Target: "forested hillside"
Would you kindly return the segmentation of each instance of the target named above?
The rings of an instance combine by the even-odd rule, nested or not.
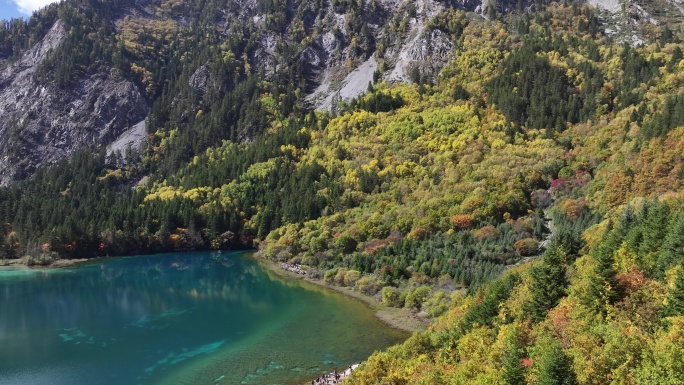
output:
[[[300,265],[311,277],[377,297],[387,306],[402,307],[436,319],[430,328],[389,351],[375,354],[349,381],[361,384],[447,383],[632,384],[684,383],[684,336],[684,56],[678,34],[663,24],[644,29],[645,44],[631,45],[607,34],[595,9],[578,3],[540,4],[505,14],[494,9],[483,16],[440,3],[441,10],[421,26],[429,36],[447,35],[454,47],[444,68],[416,67],[410,83],[383,80],[392,72],[392,37],[412,30],[400,16],[416,16],[410,2],[390,7],[388,2],[292,2],[261,2],[242,8],[232,2],[163,2],[144,9],[125,3],[88,13],[84,2],[51,7],[27,23],[15,22],[0,31],[0,54],[3,61],[13,61],[44,34],[57,17],[69,28],[80,24],[84,33],[72,33],[36,74],[68,88],[78,74],[107,69],[134,81],[150,105],[145,143],[140,151],[109,152],[102,148],[86,148],[27,179],[0,188],[0,259],[23,258],[30,264],[45,264],[56,258],[85,258],[179,250],[257,247],[262,258]],[[329,111],[316,111],[305,99],[320,79],[303,58],[325,32],[330,14],[345,15],[346,24],[334,61],[350,74],[355,64],[374,58],[379,64],[366,93]],[[266,33],[278,55],[262,49]],[[215,21],[239,20],[216,32]],[[156,9],[151,26],[149,9]]]
[[[578,25],[587,25],[584,15],[564,7],[549,9],[550,27],[541,16],[522,27],[526,33],[502,62],[487,89],[489,100],[527,136],[533,126],[542,127],[562,150],[563,165],[547,186],[554,203],[546,210],[564,219],[556,220],[549,244],[539,260],[509,270],[472,296],[452,293],[446,313],[425,332],[415,334],[406,343],[373,355],[349,381],[355,384],[684,384],[683,291],[684,263],[684,207],[682,203],[682,125],[684,121],[679,105],[683,66],[680,43],[658,41],[641,48],[612,44],[593,33],[577,36]],[[457,51],[455,64],[462,55]]]

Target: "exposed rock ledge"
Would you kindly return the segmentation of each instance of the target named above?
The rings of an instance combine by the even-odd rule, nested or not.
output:
[[[26,178],[38,167],[51,164],[89,145],[102,146],[114,141],[120,134],[145,118],[149,108],[144,98],[133,83],[104,70],[79,78],[71,88],[63,89],[51,84],[41,84],[33,76],[39,66],[64,40],[66,32],[61,22],[57,21],[43,39],[24,53],[20,60],[13,63],[5,63],[0,69],[0,185],[5,185],[13,180]]]

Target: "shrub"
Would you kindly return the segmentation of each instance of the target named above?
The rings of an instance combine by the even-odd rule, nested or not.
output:
[[[473,231],[473,236],[479,241],[496,239],[500,236],[500,232],[492,225],[488,225]]]
[[[395,288],[390,286],[386,286],[382,288],[382,303],[387,306],[396,307],[401,307],[404,305],[400,299],[399,291]]]
[[[336,275],[337,275],[339,268],[334,268],[326,271],[324,275],[324,281],[328,284],[329,284],[333,283]]]
[[[38,256],[28,255],[24,257],[24,263],[28,266],[48,266],[54,262],[58,259],[57,253],[53,252],[42,252],[37,255]]]
[[[354,270],[350,270],[345,273],[344,277],[343,282],[345,286],[353,287],[357,281],[361,278],[361,273],[358,271]]]
[[[539,246],[538,242],[532,238],[524,238],[516,241],[513,247],[521,256],[528,256],[536,254],[538,250]]]
[[[456,229],[462,230],[466,230],[470,228],[471,227],[473,223],[473,219],[472,215],[466,214],[456,214],[451,217],[451,221],[453,225]]]
[[[344,285],[344,279],[346,275],[347,271],[347,269],[343,268],[339,268],[333,279],[334,283],[340,285]]]
[[[436,292],[425,301],[424,306],[428,314],[432,317],[437,317],[444,313],[449,309],[449,305],[451,301],[450,297],[444,292],[444,291],[440,290]]]
[[[380,291],[382,284],[379,279],[375,276],[365,276],[356,281],[355,285],[355,289],[365,294],[370,296],[374,295]]]
[[[426,301],[430,294],[431,290],[428,286],[421,286],[407,293],[405,300],[405,307],[414,309],[419,310],[424,302]]]
[[[358,244],[357,240],[347,235],[343,235],[335,240],[335,246],[338,250],[344,254],[349,254],[354,252],[357,248]]]

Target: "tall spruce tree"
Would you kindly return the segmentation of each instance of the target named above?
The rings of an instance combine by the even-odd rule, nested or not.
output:
[[[679,266],[676,277],[675,276],[674,287],[669,291],[667,299],[667,305],[664,313],[668,316],[680,316],[684,315],[684,263]]]
[[[516,329],[515,329],[506,344],[505,355],[503,361],[503,371],[502,375],[503,383],[507,385],[526,385],[525,376],[525,367],[521,365],[521,361],[524,357],[524,346],[521,342]]]
[[[574,385],[578,384],[576,376],[572,368],[571,359],[565,354],[560,346],[556,344],[553,345],[548,353],[543,357],[537,382],[538,385]]]
[[[535,266],[530,269],[531,282],[530,287],[532,298],[527,307],[533,319],[537,321],[544,319],[548,310],[556,306],[560,300],[566,293],[566,289],[568,285],[568,281],[566,277],[566,271],[563,252],[558,248],[552,248],[547,251],[544,256],[541,265]]]
[[[676,263],[684,257],[684,208],[682,208],[679,213],[666,237],[665,237],[658,261],[658,266],[661,272],[663,272]]]

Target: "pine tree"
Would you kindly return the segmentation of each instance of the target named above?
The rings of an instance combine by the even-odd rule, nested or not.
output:
[[[610,223],[604,240],[596,247],[592,251],[592,255],[596,262],[586,295],[583,299],[584,304],[601,314],[606,315],[606,303],[615,303],[620,295],[617,291],[618,286],[615,279],[616,272],[613,266],[615,260],[614,255],[615,251],[620,247],[627,233],[633,218],[631,208],[628,206],[618,224],[614,229]]]
[[[578,384],[576,377],[571,365],[571,359],[565,354],[560,346],[556,344],[550,350],[542,359],[540,371],[537,382],[538,385],[574,385]]]
[[[665,238],[663,244],[658,261],[658,265],[660,272],[664,272],[666,270],[684,256],[684,208],[682,208],[679,213],[672,227]]]
[[[669,291],[667,299],[667,305],[664,313],[668,316],[680,316],[684,315],[684,264],[681,264],[678,269],[677,274],[675,278],[674,287]]]
[[[666,231],[669,215],[669,207],[665,204],[658,204],[657,202],[649,201],[644,204],[645,215],[646,217],[643,224],[643,237],[642,241],[639,245],[639,254],[645,254],[657,251],[662,246],[662,234],[666,233]]]
[[[606,303],[613,303],[616,296],[615,290],[617,286],[615,282],[615,272],[613,268],[614,257],[612,253],[604,249],[598,251],[595,256],[597,263],[594,269],[594,273],[589,284],[588,296],[585,300],[585,304],[592,308],[598,312],[605,315],[606,309],[605,307]]]
[[[503,360],[503,371],[502,375],[503,383],[507,385],[526,385],[525,376],[525,367],[521,365],[521,361],[524,357],[524,347],[519,338],[516,332],[514,332],[507,342],[505,353]]]
[[[566,277],[566,269],[563,262],[564,256],[561,250],[557,248],[553,248],[548,250],[545,254],[541,265],[535,266],[530,269],[531,282],[530,287],[532,298],[527,307],[533,319],[537,321],[544,319],[548,310],[556,306],[560,300],[566,293],[566,289],[568,285],[568,281]]]

